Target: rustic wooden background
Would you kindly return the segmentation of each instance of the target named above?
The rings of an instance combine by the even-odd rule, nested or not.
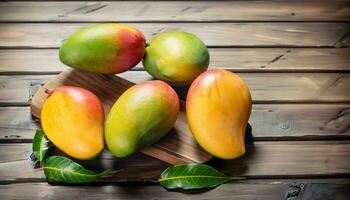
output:
[[[18,2],[12,1],[0,2],[0,199],[71,199],[75,198],[94,199],[138,199],[142,198],[157,199],[171,199],[186,198],[211,199],[349,199],[350,193],[350,1],[317,1],[313,0],[291,1],[265,1],[149,1],[85,2],[79,1],[65,2]],[[170,192],[149,181],[157,178],[167,164],[143,155],[137,154],[125,160],[115,160],[109,153],[104,153],[98,161],[84,163],[88,166],[100,168],[108,166],[126,169],[122,173],[89,186],[53,186],[48,184],[41,169],[34,169],[29,157],[31,153],[31,141],[38,124],[31,118],[29,103],[34,93],[41,84],[66,68],[58,59],[58,49],[63,39],[75,31],[90,24],[102,22],[118,22],[130,24],[143,31],[148,41],[161,32],[175,30],[184,30],[198,35],[209,47],[211,59],[210,67],[228,69],[238,73],[248,84],[252,93],[254,104],[250,121],[254,143],[248,144],[248,153],[239,159],[227,161],[215,161],[214,166],[228,174],[245,176],[249,179],[223,185],[210,191],[187,192],[183,193]],[[120,75],[133,82],[141,82],[151,78],[139,65],[130,71]]]

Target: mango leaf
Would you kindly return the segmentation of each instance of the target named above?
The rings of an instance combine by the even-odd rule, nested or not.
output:
[[[32,160],[36,163],[34,164],[40,163],[44,160],[46,153],[50,147],[51,145],[50,141],[47,139],[43,131],[41,130],[37,130],[34,137],[33,142],[32,150],[33,152],[31,156]]]
[[[85,169],[84,167],[68,158],[60,156],[51,156],[44,161],[44,165],[43,167],[45,176],[50,180],[69,183],[84,183],[91,182],[102,176],[116,172],[111,170],[107,170],[102,172],[93,171]]]
[[[201,164],[188,164],[186,165],[177,165],[169,167],[165,170],[163,172],[158,180],[159,183],[164,187],[170,189],[180,188],[183,189],[196,189],[210,187],[214,187],[234,179],[245,179],[241,177],[231,177],[224,174],[218,171],[214,168],[210,166]]]

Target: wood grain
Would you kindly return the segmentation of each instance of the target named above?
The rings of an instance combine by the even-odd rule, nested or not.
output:
[[[82,186],[76,187],[52,186],[46,183],[24,183],[20,184],[0,185],[0,191],[4,199],[37,199],[41,198],[50,199],[73,199],[78,197],[82,199],[92,199],[97,200],[104,199],[157,199],[161,200],[164,199],[168,200],[185,199],[189,198],[189,194],[178,192],[170,192],[157,185],[150,185],[142,186],[138,185],[128,186],[118,186],[114,185],[98,186]],[[282,184],[251,184],[237,183],[235,184],[227,184],[206,192],[197,192],[190,195],[191,199],[231,199],[233,198],[239,200],[261,199],[278,200],[282,199],[290,186]],[[333,189],[334,192],[339,191],[346,186],[342,185],[336,187],[327,185],[322,188],[329,189],[327,188]]]
[[[31,77],[23,76],[1,76],[0,79],[0,102],[5,102],[9,104],[19,105],[24,104],[28,104],[29,102],[29,98],[31,98],[40,85],[42,83],[54,76],[50,76],[44,75],[46,76],[29,76]]]
[[[167,21],[349,21],[350,17],[350,6],[349,2],[332,2],[332,3],[316,1],[291,1],[279,2],[269,0],[265,1],[206,1],[202,2],[196,1],[178,2],[174,1],[170,2],[149,1],[139,2],[135,1],[123,2],[84,2],[80,1],[74,2],[46,2],[45,4],[38,2],[2,2],[0,5],[1,21],[14,22],[20,21],[31,22],[43,21],[50,22],[59,22],[94,21],[98,22],[103,21],[117,21],[121,22],[126,21],[148,21],[152,22]]]
[[[350,134],[350,105],[326,104],[254,104],[249,122],[252,128],[252,135],[256,141],[261,140],[300,140],[323,139],[330,139],[349,138]],[[29,107],[0,107],[0,143],[9,142],[31,142],[36,129],[40,128],[38,123],[32,119]]]
[[[52,186],[46,183],[21,183],[5,185],[0,185],[0,191],[4,199],[38,199],[42,198],[49,199],[73,199],[78,197],[84,199],[104,200],[107,199],[155,199],[164,199],[171,200],[188,198],[190,193],[191,199],[213,199],[224,200],[228,199],[243,200],[260,199],[279,200],[284,199],[287,194],[302,188],[299,192],[289,197],[304,199],[320,199],[320,197],[332,197],[338,200],[347,200],[350,193],[348,189],[350,184],[330,184],[318,183],[318,180],[314,180],[315,183],[306,183],[300,182],[293,184],[287,184],[266,180],[266,184],[260,183],[248,183],[241,181],[222,185],[212,190],[199,192],[188,192],[184,193],[176,192],[170,192],[157,185],[135,185],[131,187],[123,185],[84,186],[75,187],[59,186]]]
[[[335,174],[340,173],[345,176],[349,175],[350,163],[349,156],[350,154],[349,141],[331,141],[313,141],[277,142],[256,142],[252,145],[248,145],[248,150],[244,157],[232,160],[227,160],[222,162],[222,170],[236,175],[243,174],[241,175],[248,174],[254,176],[260,176],[263,172],[272,176],[278,174],[287,177],[292,177],[295,175],[300,175],[301,177],[314,176],[316,177],[324,173],[322,171],[328,171],[326,176],[338,176]],[[327,170],[334,168],[338,168],[332,172]],[[293,166],[293,168],[286,167],[288,166]],[[266,167],[268,169],[262,169]],[[309,170],[311,172],[305,172]]]
[[[266,177],[270,178],[317,177],[332,177],[349,176],[350,172],[350,141],[279,141],[277,142],[256,142],[253,144],[247,144],[247,153],[242,157],[238,159],[218,162],[214,166],[225,173],[238,176],[245,176],[251,178],[262,178]],[[99,159],[90,161],[76,161],[82,163],[86,168],[93,169],[123,168],[124,171],[102,180],[103,182],[128,181],[141,181],[158,178],[161,171],[165,169],[168,165],[160,160],[143,155],[138,153],[130,157],[123,159],[116,159],[108,152],[104,152]],[[29,158],[31,151],[31,144],[0,144],[0,182],[5,183],[20,181],[24,182],[37,181],[45,181],[42,169],[34,169]]]
[[[254,104],[255,103],[285,103],[296,102],[301,103],[305,102],[312,103],[317,102],[330,103],[328,102],[346,103],[350,102],[350,75],[347,73],[238,73],[247,83],[251,91]],[[0,76],[0,84],[1,88],[0,93],[0,105],[28,105],[29,103],[30,96],[34,94],[36,88],[46,81],[52,78],[54,75],[18,75],[14,76]],[[118,75],[134,83],[139,83],[151,79],[151,76],[145,72],[139,71],[130,71]],[[185,98],[185,91],[183,88],[182,90],[178,90],[183,98]]]
[[[264,23],[127,23],[143,31],[148,42],[155,36],[162,32],[180,30],[190,32],[195,34],[204,41],[207,46],[234,46],[238,47],[243,46],[252,47],[257,46],[266,47],[294,47],[311,47],[344,47],[349,46],[349,39],[350,23]],[[91,24],[87,23],[0,23],[0,47],[5,48],[56,48],[60,46],[63,40],[76,31]]]
[[[210,57],[210,68],[219,68],[231,70],[235,72],[335,72],[350,71],[350,50],[347,48],[216,48],[209,49]],[[0,74],[56,74],[68,68],[58,60],[58,49],[2,49],[0,52]],[[140,62],[136,67],[130,70],[144,70]]]

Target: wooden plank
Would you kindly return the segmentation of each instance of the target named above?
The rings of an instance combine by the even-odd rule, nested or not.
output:
[[[318,183],[317,179],[312,183],[304,183],[299,180],[297,184],[286,184],[272,180],[266,180],[266,183],[245,183],[248,181],[238,181],[222,185],[214,189],[203,192],[170,192],[157,185],[133,185],[132,187],[123,185],[82,186],[76,187],[61,186],[57,185],[53,186],[47,183],[20,183],[5,185],[0,185],[0,191],[4,199],[39,199],[44,197],[47,199],[73,199],[77,197],[84,199],[146,199],[174,199],[185,199],[189,198],[194,199],[230,199],[243,200],[260,199],[279,200],[287,197],[297,199],[326,199],[329,197],[339,200],[347,200],[350,194],[349,190],[350,184],[342,184]]]
[[[295,175],[303,177],[316,177],[322,174],[331,177],[340,174],[348,177],[350,172],[350,162],[349,158],[350,154],[349,141],[331,141],[310,141],[272,142],[257,142],[247,147],[247,152],[244,157],[232,160],[226,160],[221,163],[222,170],[237,175],[241,174],[243,175],[247,174],[258,177],[265,176],[271,176],[272,177],[278,174],[282,176],[291,177]],[[335,167],[338,169],[331,170]],[[287,167],[289,166],[294,166],[291,168]],[[325,174],[324,171],[328,171]]]
[[[247,144],[247,152],[243,157],[233,160],[228,160],[219,162],[213,165],[225,173],[232,175],[246,176],[252,178],[262,178],[266,177],[270,178],[317,177],[348,177],[350,173],[350,141],[280,141],[278,142],[256,142],[253,144]],[[168,165],[158,160],[138,153],[125,159],[115,159],[109,152],[105,151],[97,160],[87,161],[76,161],[91,169],[124,168],[123,172],[118,173],[107,178],[102,179],[103,182],[128,181],[141,181],[158,178],[160,174]],[[20,181],[24,182],[37,181],[45,181],[42,169],[34,169],[29,157],[31,153],[31,143],[25,144],[0,144],[0,182],[5,183]]]
[[[281,102],[285,103],[292,102],[331,102],[346,103],[350,102],[350,74],[346,73],[237,73],[247,82],[252,94],[253,102],[258,103],[276,103]],[[52,79],[53,75],[17,75],[15,76],[0,76],[0,104],[5,105],[13,105],[24,104],[28,105],[30,96],[34,94],[37,87],[46,80]],[[134,83],[139,83],[151,79],[151,76],[145,72],[139,71],[130,71],[118,75]],[[182,88],[178,88],[181,97],[185,99],[185,90]]]
[[[39,2],[2,2],[0,5],[1,21],[14,22],[18,21],[33,22],[42,21],[56,22],[97,21],[95,22],[108,21],[145,21],[157,22],[162,21],[349,21],[350,17],[350,2],[331,2],[333,3],[314,1],[291,1],[279,2],[268,0],[266,1],[250,1],[246,2],[242,1],[187,1],[186,3],[175,1],[167,2],[151,1],[137,2],[139,1],[119,2],[84,2],[80,1],[74,2],[47,2],[43,4]]]
[[[285,199],[287,195],[289,198],[312,199],[326,199],[329,197],[339,200],[347,200],[350,194],[349,189],[349,184],[330,184],[314,183],[294,185],[288,184],[276,183],[272,181],[266,181],[266,184],[253,183],[253,184],[246,183],[241,181],[222,185],[214,189],[203,192],[170,192],[157,185],[133,185],[132,187],[119,185],[87,186],[72,187],[62,186],[52,186],[46,183],[19,183],[0,186],[0,191],[4,199],[39,199],[45,197],[45,199],[73,199],[78,196],[82,199],[92,199],[96,200],[101,199],[155,199],[184,199],[233,199],[240,200],[263,199],[276,200]]]
[[[0,79],[0,102],[4,102],[10,104],[18,105],[19,104],[27,104],[29,100],[36,90],[35,89],[40,86],[40,84],[49,79],[53,77],[54,76],[1,76]]]
[[[255,140],[294,140],[299,139],[306,140],[310,139],[343,138],[349,138],[350,134],[350,105],[324,104],[254,104],[249,122],[252,128],[252,135]],[[39,124],[32,119],[29,107],[0,107],[0,143],[9,142],[31,142],[36,129],[40,128]]]
[[[251,184],[230,184],[224,185],[204,193],[189,194],[178,192],[169,192],[158,185],[138,186],[126,187],[128,186],[117,186],[113,185],[89,187],[88,186],[78,187],[71,187],[57,186],[53,187],[45,183],[35,183],[33,184],[25,183],[23,184],[18,184],[4,185],[0,186],[0,190],[3,198],[8,199],[28,199],[26,198],[36,199],[44,197],[48,199],[54,198],[57,199],[72,199],[78,197],[84,199],[155,199],[181,199],[187,198],[196,199],[230,199],[232,198],[241,200],[259,198],[275,200],[282,199],[289,186],[281,184],[277,185]],[[15,191],[21,191],[19,192],[13,192]]]
[[[240,200],[261,199],[278,200],[283,199],[286,192],[289,186],[282,184],[250,184],[238,183],[226,184],[212,190],[205,192],[187,193],[189,192],[170,192],[157,185],[139,186],[141,185],[125,186],[110,185],[102,186],[85,186],[73,187],[55,186],[53,187],[46,183],[19,183],[21,184],[0,185],[0,191],[4,199],[37,199],[45,197],[47,199],[73,199],[78,196],[82,199],[93,199],[95,200],[102,199],[165,199],[169,200],[182,199],[235,199]],[[331,188],[327,184],[324,188]],[[339,189],[344,186],[342,185],[337,187]]]
[[[293,46],[302,47],[309,46],[320,47],[349,46],[349,39],[350,23],[128,23],[139,29],[145,34],[147,41],[162,32],[180,30],[190,32],[195,34],[199,37],[209,46],[247,46],[251,47],[256,46],[271,46],[275,47],[288,46]],[[56,48],[60,46],[61,42],[71,34],[76,31],[91,24],[85,23],[0,23],[0,47],[5,48]]]
[[[50,73],[57,73],[68,68],[60,62],[59,57],[59,53],[57,49],[32,49],[28,50],[24,49],[17,49],[15,50],[0,50],[0,72],[11,73],[41,73],[45,74]]]
[[[346,48],[210,48],[210,68],[219,68],[231,70],[235,72],[333,72],[350,71],[350,50]],[[56,74],[68,68],[58,60],[58,49],[2,49],[0,52],[0,73],[5,74]],[[140,62],[133,70],[145,70]]]

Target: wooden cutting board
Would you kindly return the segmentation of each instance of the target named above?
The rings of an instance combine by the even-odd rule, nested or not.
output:
[[[55,88],[63,85],[76,86],[88,89],[99,97],[103,104],[105,109],[105,113],[108,113],[111,107],[121,94],[130,87],[134,85],[134,83],[117,76],[78,71],[78,70],[69,69],[56,76],[51,80],[47,81],[37,92],[32,99],[31,104],[31,112],[33,116],[39,119],[42,105],[48,94],[51,91]],[[171,164],[198,163],[203,163],[209,161],[212,157],[201,148],[194,139],[190,131],[188,126],[184,109],[184,102],[181,102],[181,110],[173,129],[167,136],[157,143],[149,147],[142,149],[141,152],[145,154],[156,158]]]

